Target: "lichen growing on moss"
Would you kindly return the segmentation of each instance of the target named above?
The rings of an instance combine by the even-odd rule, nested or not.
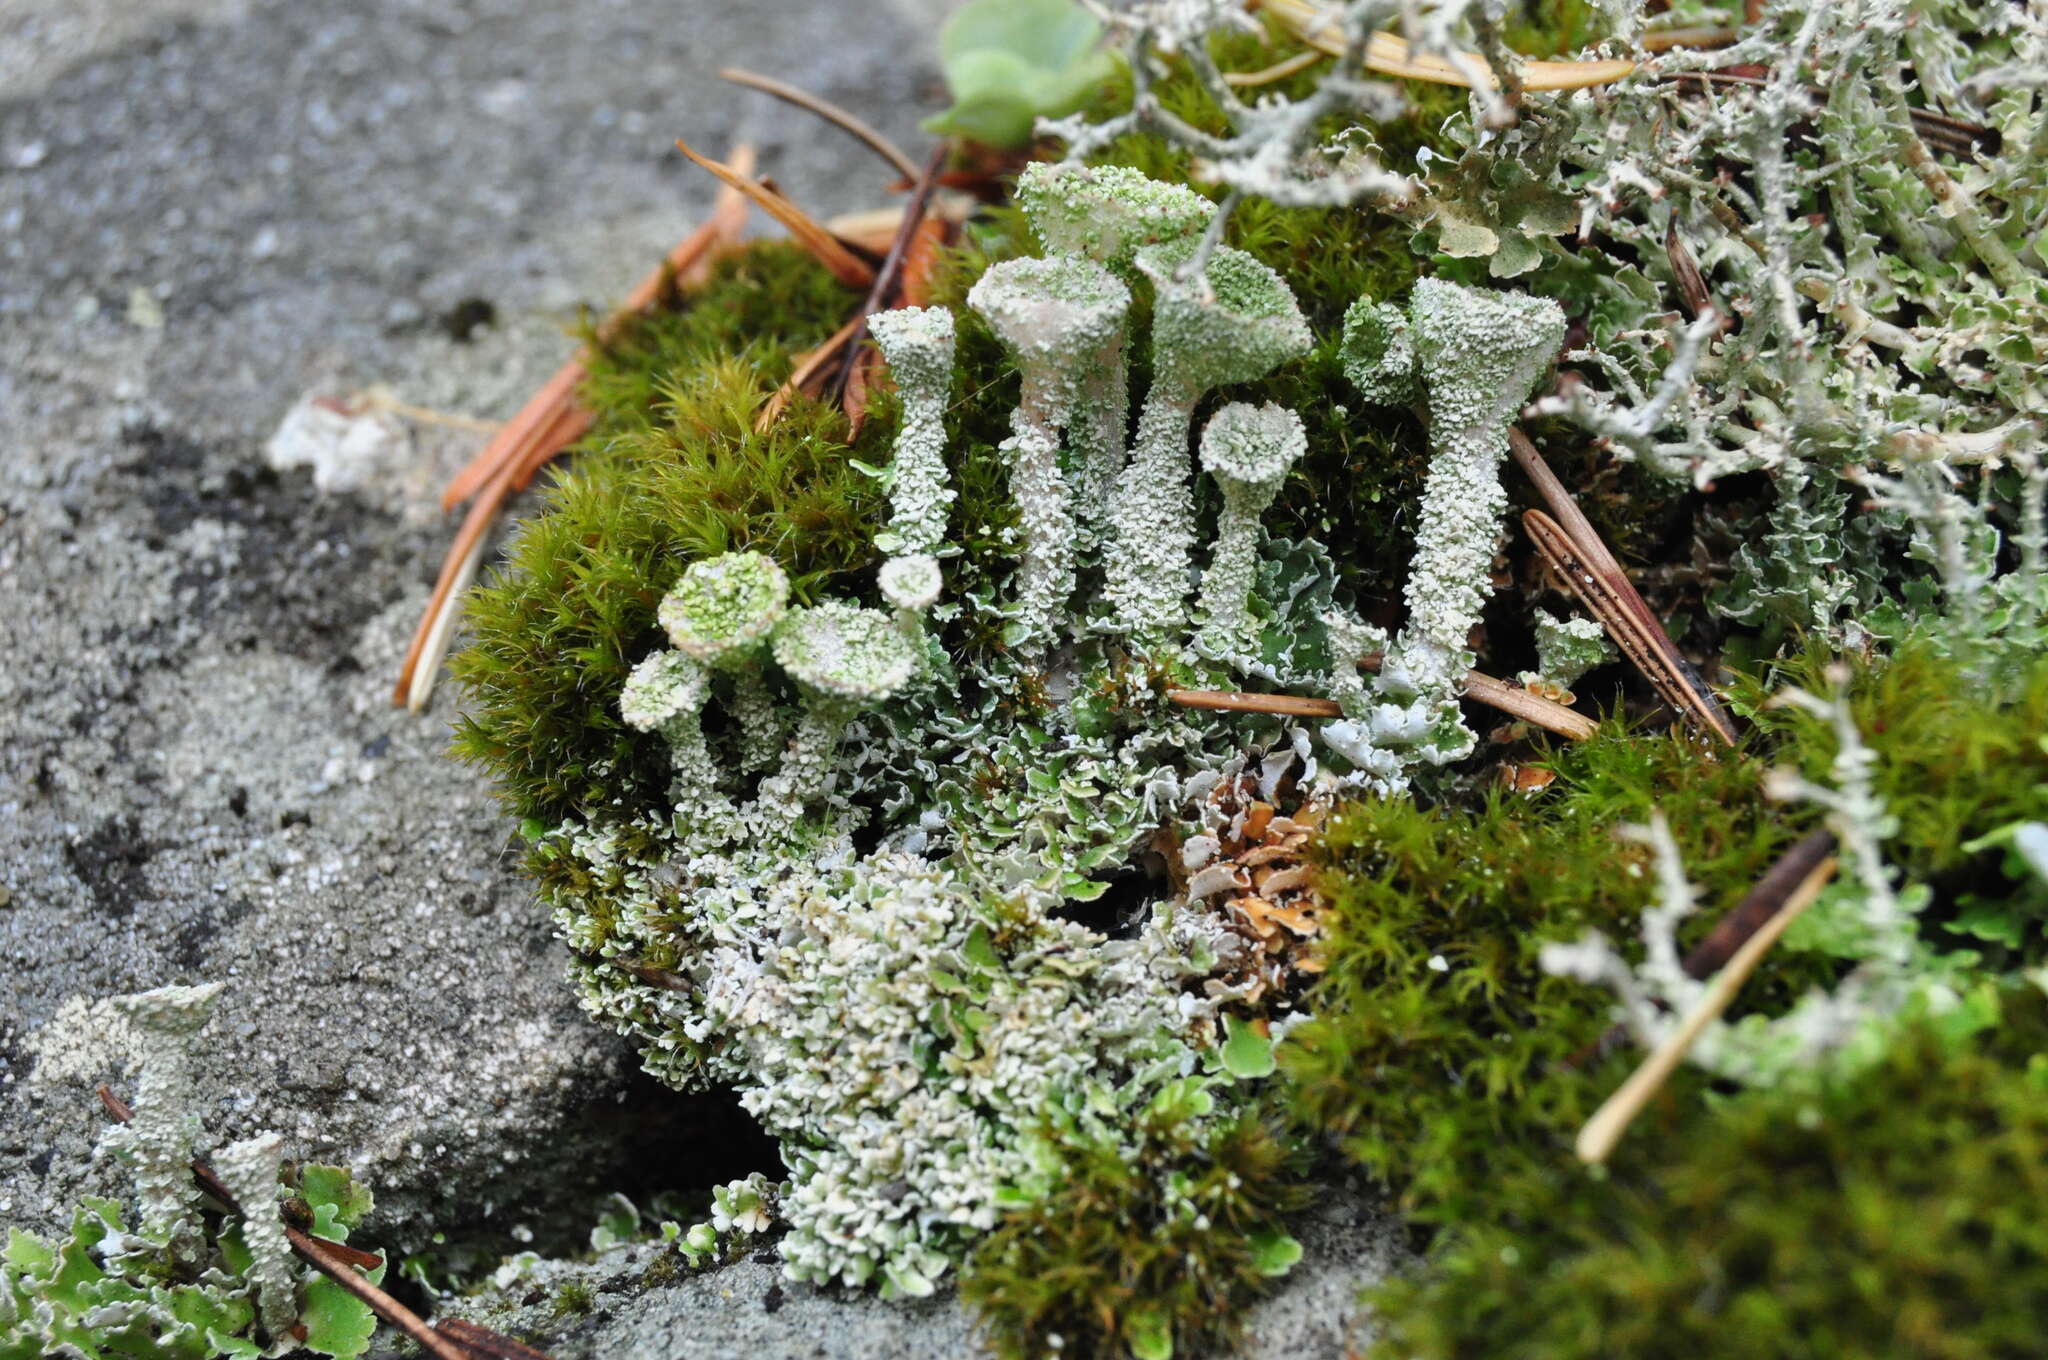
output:
[[[1221,77],[1283,55],[1200,6],[1142,5],[1130,116],[1061,124],[1078,156],[1020,174],[1014,207],[982,214],[938,271],[927,306],[874,319],[900,394],[875,393],[860,436],[806,400],[757,433],[756,405],[856,301],[785,250],[749,247],[677,308],[630,325],[593,364],[598,426],[478,608],[465,748],[505,781],[590,1013],[628,1035],[665,1082],[734,1087],[785,1149],[779,1249],[792,1276],[927,1294],[955,1267],[1006,1349],[1161,1355],[1214,1340],[1287,1251],[1279,1234],[1318,1147],[1380,1179],[1458,1279],[1507,1289],[1468,1256],[1504,1205],[1568,1193],[1573,1224],[1600,1217],[1601,1183],[1555,1176],[1580,1125],[1640,1060],[1607,992],[1544,968],[1599,931],[1602,979],[1627,984],[1640,1040],[1697,997],[1671,962],[1795,840],[1829,816],[1853,872],[1772,953],[1696,1056],[1727,1058],[1730,1033],[1803,1033],[1818,1002],[1892,1015],[1858,1031],[1859,1062],[1821,1064],[1799,1043],[1673,1077],[1646,1123],[1723,1138],[1722,1106],[1782,1121],[1795,1088],[1852,1109],[1931,1025],[1961,1055],[2043,954],[2041,721],[2045,472],[2027,386],[2039,336],[2037,244],[2021,241],[2043,113],[1986,95],[2002,66],[2042,50],[2038,23],[1925,9],[1914,36],[1869,6],[1770,8],[1741,48],[1769,72],[1712,92],[1639,74],[1615,93],[1420,94],[1404,115],[1359,83],[1358,50],[1247,105]],[[1686,643],[1727,683],[1750,731],[1725,752],[1636,726],[1593,623],[1491,598],[1545,588],[1508,530],[1501,454],[1526,420]],[[1898,215],[1943,181],[1844,157],[1816,170],[1799,139],[1841,150],[1856,127],[1928,126],[1937,103],[2001,123],[1952,226]],[[1552,751],[1462,702],[1470,666],[1618,709],[1594,740]],[[738,562],[788,581],[789,605],[732,664],[692,651],[693,586]],[[1272,687],[1336,699],[1338,724],[1192,713],[1161,691]],[[1411,31],[1425,52],[1459,41],[1500,59],[1498,16],[1454,5]],[[1805,60],[1894,93],[1809,93]],[[1854,678],[1837,685],[1801,632],[1854,652]],[[1543,1260],[1601,1260],[1599,1243],[1542,1241]],[[1645,906],[1657,981],[1638,987]],[[1862,230],[1814,236],[1822,204]]]

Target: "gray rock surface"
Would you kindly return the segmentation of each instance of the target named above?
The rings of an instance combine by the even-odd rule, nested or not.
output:
[[[168,982],[228,981],[199,1066],[219,1140],[276,1127],[302,1155],[353,1162],[379,1193],[378,1240],[407,1247],[442,1229],[515,1243],[522,1229],[589,1220],[588,1195],[689,1160],[691,1177],[743,1174],[761,1155],[728,1115],[637,1087],[629,1055],[574,1010],[547,922],[510,868],[506,825],[479,777],[446,757],[453,698],[444,688],[423,718],[390,709],[388,689],[447,540],[431,491],[475,446],[477,435],[430,424],[402,425],[401,457],[351,492],[317,493],[309,471],[269,469],[262,447],[300,397],[387,385],[407,403],[501,419],[565,357],[577,307],[613,299],[704,212],[712,185],[669,147],[679,133],[716,152],[746,136],[781,183],[821,213],[879,203],[879,164],[832,132],[714,79],[721,63],[772,71],[847,104],[915,148],[915,117],[936,98],[927,13],[939,1],[451,0],[0,0],[0,635],[0,1224],[50,1227],[79,1192],[117,1189],[121,1178],[91,1152],[103,1124],[91,1085],[133,1085],[89,1001]],[[963,1354],[967,1321],[954,1305],[900,1308],[786,1285],[770,1312],[777,1267],[753,1260],[646,1294],[611,1296],[564,1340],[566,1355]],[[1252,1327],[1271,1355],[1340,1355],[1356,1281],[1390,1260],[1385,1227],[1347,1200],[1308,1229],[1312,1259]]]
[[[714,78],[726,61],[774,71],[851,105],[906,140],[933,81],[917,19],[890,4],[368,0],[347,6],[195,0],[0,0],[0,598],[0,1221],[47,1225],[79,1191],[111,1184],[89,1153],[102,1121],[89,1085],[120,1076],[117,1057],[75,1001],[174,981],[229,980],[202,1070],[222,1139],[272,1125],[308,1154],[355,1160],[379,1191],[387,1235],[482,1220],[505,1231],[620,1165],[649,1129],[616,1115],[633,1064],[574,1009],[545,920],[507,866],[506,827],[480,778],[446,758],[452,699],[445,690],[424,718],[392,711],[386,696],[449,533],[430,495],[478,436],[420,424],[399,469],[348,494],[316,495],[307,471],[271,472],[261,449],[300,394],[387,384],[411,404],[502,418],[566,356],[577,305],[613,299],[703,214],[715,186],[671,148],[677,134],[717,151],[750,136],[779,180],[823,212],[877,204],[886,171],[834,132]],[[488,302],[494,322],[457,325],[466,299]]]

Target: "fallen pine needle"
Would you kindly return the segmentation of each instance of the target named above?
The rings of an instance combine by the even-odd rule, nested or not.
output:
[[[1465,697],[1573,740],[1588,739],[1599,730],[1596,723],[1571,709],[1476,671],[1468,671],[1464,677]],[[1181,706],[1216,711],[1231,711],[1314,718],[1335,718],[1342,714],[1336,701],[1308,696],[1264,694],[1224,691],[1174,689],[1166,692],[1167,700]],[[1377,655],[1361,659],[1361,666],[1376,670],[1380,660]]]
[[[1835,856],[1828,856],[1812,869],[1781,908],[1737,949],[1709,984],[1697,1005],[1587,1122],[1576,1139],[1575,1152],[1585,1163],[1599,1165],[1609,1157],[1629,1125],[1675,1070],[1703,1031],[1724,1012],[1742,985],[1780,935],[1815,901],[1838,865]]]
[[[442,494],[444,512],[467,499],[475,498],[446,556],[428,605],[417,627],[393,690],[393,704],[418,713],[431,697],[461,599],[480,564],[483,547],[509,496],[529,485],[536,472],[585,433],[595,418],[577,403],[577,391],[586,374],[587,350],[578,350],[455,477]],[[745,221],[749,197],[731,185],[721,189],[709,217],[630,290],[620,306],[596,330],[600,341],[611,338],[627,320],[655,305],[670,287],[701,282],[716,256],[737,246]],[[736,174],[751,175],[756,161],[750,144],[735,147],[730,164]]]
[[[726,67],[717,72],[721,79],[768,94],[814,114],[851,135],[882,157],[902,176],[914,180],[918,174],[918,167],[900,148],[882,133],[849,111],[814,94],[774,78],[738,68]]]
[[[740,192],[785,227],[798,242],[825,266],[844,286],[863,291],[872,285],[876,270],[847,247],[821,223],[779,193],[734,168],[700,155],[679,138],[675,144],[689,160],[713,174],[728,186]]]
[[[1532,442],[1518,429],[1509,430],[1510,453],[1549,508],[1549,513],[1533,510],[1524,513],[1524,527],[1540,555],[1663,698],[1696,725],[1731,747],[1739,739],[1732,720],[1714,693],[1683,658],[1663,626]]]

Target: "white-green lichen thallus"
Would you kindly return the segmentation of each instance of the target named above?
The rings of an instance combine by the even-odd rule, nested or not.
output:
[[[869,318],[869,328],[888,364],[902,398],[902,408],[890,474],[891,517],[887,536],[878,537],[878,546],[889,552],[911,555],[933,555],[944,546],[949,508],[956,494],[949,484],[946,460],[945,406],[954,383],[955,324],[951,313],[942,308],[912,307],[877,313]]]
[[[1508,500],[1498,472],[1508,450],[1508,429],[1557,354],[1564,335],[1564,316],[1555,303],[1521,294],[1499,294],[1425,278],[1416,284],[1405,319],[1380,302],[1362,298],[1347,315],[1342,356],[1347,373],[1369,398],[1385,402],[1423,393],[1430,417],[1430,464],[1422,495],[1415,554],[1404,592],[1408,621],[1389,646],[1374,689],[1380,701],[1325,733],[1378,782],[1399,788],[1412,763],[1442,764],[1469,754],[1477,738],[1463,723],[1455,702],[1462,678],[1473,662],[1467,640],[1491,591],[1490,566]],[[1400,754],[1401,773],[1388,781],[1385,762],[1365,755],[1367,748]],[[1338,657],[1337,670],[1346,672],[1356,657]],[[1354,641],[1369,645],[1371,636],[1357,631]]]
[[[733,715],[740,731],[740,771],[752,772],[768,768],[779,751],[786,734],[766,678],[767,639],[788,606],[788,578],[776,562],[760,552],[734,552],[692,563],[662,601],[657,616],[677,650],[727,679]]]
[[[1083,504],[1096,508],[1085,520],[1097,523],[1117,456],[1104,440],[1103,366],[1120,367],[1129,290],[1102,266],[1081,258],[1006,260],[990,267],[968,293],[969,304],[985,318],[1016,364],[1021,384],[1020,400],[1012,415],[1012,435],[1001,447],[1012,456],[1011,483],[1024,530],[1024,557],[1018,575],[1016,616],[1009,641],[1025,653],[1049,646],[1073,593]],[[1081,435],[1081,445],[1062,458],[1061,430]]]
[[[1210,562],[1203,576],[1198,608],[1202,623],[1195,640],[1196,651],[1215,659],[1258,654],[1258,630],[1248,608],[1255,570],[1261,517],[1271,505],[1290,470],[1306,451],[1307,437],[1298,414],[1269,402],[1262,407],[1234,402],[1218,410],[1205,427],[1200,442],[1201,464],[1222,490],[1223,502]]]
[[[1193,257],[1194,245],[1183,242],[1141,249],[1135,262],[1153,284],[1152,377],[1112,512],[1113,535],[1105,558],[1106,588],[1117,628],[1143,646],[1169,646],[1186,627],[1191,554],[1196,532],[1187,435],[1197,402],[1216,387],[1257,379],[1309,350],[1312,338],[1291,290],[1277,273],[1247,254],[1227,247],[1217,248],[1203,271],[1183,281],[1178,273]]]

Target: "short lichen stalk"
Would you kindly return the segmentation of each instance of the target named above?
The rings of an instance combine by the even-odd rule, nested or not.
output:
[[[220,1149],[213,1157],[213,1167],[242,1210],[242,1237],[252,1259],[245,1273],[255,1286],[260,1319],[266,1332],[274,1338],[286,1337],[298,1313],[297,1282],[299,1271],[278,1209],[283,1141],[280,1134],[267,1132]]]
[[[908,556],[935,554],[944,546],[949,508],[956,494],[948,485],[944,412],[953,383],[955,331],[952,314],[942,308],[911,307],[878,313],[869,318],[869,328],[888,364],[900,394],[902,406],[889,483],[891,516],[888,534],[877,538],[877,545],[889,553]]]
[[[1028,654],[1049,645],[1074,589],[1078,519],[1061,457],[1059,427],[1090,429],[1100,438],[1098,414],[1090,409],[1091,371],[1108,351],[1120,354],[1129,292],[1107,269],[1084,259],[1020,259],[992,265],[969,293],[969,301],[1012,355],[1020,376],[1020,400],[1012,415],[1013,434],[1001,447],[1011,455],[1011,492],[1018,503],[1025,539],[1011,645]],[[1073,461],[1091,480],[1101,476],[1098,448]]]
[[[127,1019],[138,1040],[140,1075],[133,1122],[109,1130],[103,1141],[125,1153],[133,1162],[144,1233],[164,1238],[174,1259],[185,1265],[196,1264],[203,1246],[200,1193],[190,1173],[201,1131],[190,1073],[191,1041],[209,1019],[223,984],[213,983],[198,986],[169,986],[116,999],[114,1008]]]
[[[1114,537],[1106,556],[1106,586],[1117,628],[1145,647],[1165,644],[1184,626],[1195,528],[1187,432],[1198,401],[1215,387],[1257,379],[1310,348],[1309,330],[1290,291],[1278,275],[1250,256],[1226,247],[1217,249],[1202,274],[1183,281],[1176,276],[1194,248],[1186,242],[1139,251],[1136,263],[1156,287],[1152,339],[1153,377],[1112,512]]]
[[[1204,430],[1200,448],[1203,467],[1216,481],[1224,494],[1216,541],[1202,582],[1198,612],[1203,622],[1194,642],[1196,651],[1212,659],[1257,654],[1259,638],[1247,606],[1254,579],[1261,518],[1278,493],[1288,471],[1306,451],[1306,435],[1298,415],[1271,403],[1259,408],[1235,402],[1219,410]]]
[[[659,733],[668,746],[674,775],[669,796],[678,818],[686,824],[706,825],[726,818],[733,808],[730,799],[720,788],[720,771],[706,743],[701,714],[709,695],[709,678],[701,664],[679,650],[653,653],[634,668],[620,700],[620,714],[629,727]]]
[[[748,773],[768,768],[781,748],[785,731],[765,673],[768,635],[783,615],[789,596],[788,578],[777,563],[759,552],[736,552],[692,563],[661,603],[657,616],[679,653],[729,680],[732,716],[740,732],[739,770]],[[685,746],[677,748],[679,762],[692,749],[703,746],[701,732],[694,738],[684,733]],[[699,694],[690,707],[701,710],[706,699]]]
[[[863,709],[880,703],[898,692],[914,676],[922,654],[887,615],[837,600],[791,611],[778,626],[771,644],[775,661],[799,689],[804,704],[797,726],[777,772],[763,781],[757,799],[744,810],[741,821],[751,834],[771,842],[788,837],[808,807],[825,798],[838,745],[848,722]]]
[[[1411,571],[1404,591],[1408,621],[1388,649],[1376,689],[1384,702],[1374,710],[1364,740],[1378,748],[1406,751],[1415,762],[1440,765],[1469,753],[1476,739],[1459,716],[1455,701],[1463,675],[1473,665],[1468,640],[1491,590],[1490,565],[1507,503],[1498,470],[1507,453],[1509,427],[1563,342],[1564,318],[1556,303],[1519,294],[1491,294],[1432,279],[1417,283],[1406,318],[1385,305],[1362,299],[1347,318],[1343,355],[1347,374],[1368,399],[1387,403],[1412,396],[1418,376],[1430,418],[1431,450]]]

